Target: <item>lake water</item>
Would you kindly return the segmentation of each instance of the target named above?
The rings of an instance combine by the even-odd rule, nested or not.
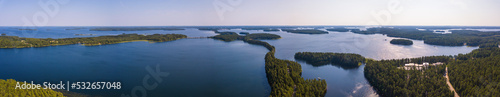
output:
[[[154,68],[159,64],[161,72],[167,72],[171,75],[164,78],[157,88],[147,91],[147,96],[249,96],[256,97],[268,96],[270,89],[266,78],[264,66],[264,57],[268,50],[261,46],[247,44],[241,41],[225,42],[209,39],[183,39],[174,41],[161,43],[136,42],[89,47],[78,45],[73,45],[37,48],[11,49],[0,49],[1,79],[15,79],[19,81],[33,81],[37,82],[50,81],[121,81],[124,87],[120,90],[91,90],[71,91],[87,94],[108,96],[126,94],[131,94],[131,90],[136,86],[142,86],[142,78],[148,74],[146,67],[150,66]],[[458,47],[438,46],[424,44],[423,41],[413,40],[415,45],[407,46],[393,45],[388,42],[393,38],[379,34],[364,35],[347,32],[331,32],[327,34],[316,35],[304,34],[297,34],[282,32],[265,32],[257,30],[249,30],[234,29],[225,31],[260,33],[271,33],[280,35],[283,39],[273,40],[264,40],[277,48],[276,58],[296,61],[293,56],[297,52],[331,52],[354,53],[378,60],[416,57],[436,55],[455,55],[461,53],[467,53],[478,47],[468,47],[462,46]],[[302,65],[304,78],[317,78],[326,79],[328,86],[327,96],[343,97],[348,96],[377,96],[364,77],[363,70],[364,66],[353,69],[344,69],[330,65],[316,67],[299,61]],[[5,34],[26,37],[49,38],[89,37],[91,36],[74,36],[78,34],[115,35],[125,33],[151,34],[158,33],[164,34],[169,33],[185,34],[190,37],[211,36],[216,34],[210,31],[200,31],[196,29],[189,29],[181,31],[88,31],[88,29],[73,30],[69,31],[62,27],[44,27],[36,32],[23,32],[11,27],[2,27],[0,31],[8,32]],[[154,83],[152,79],[149,83]]]
[[[392,37],[388,37],[380,34],[367,35],[351,33],[352,32],[333,32],[331,30],[329,34],[320,34],[316,35],[304,34],[298,34],[283,32],[266,32],[280,35],[283,39],[273,40],[264,40],[267,42],[276,47],[276,58],[291,60],[296,61],[293,56],[297,52],[326,52],[349,53],[356,53],[368,58],[377,59],[375,60],[388,59],[411,58],[417,57],[439,55],[456,55],[460,53],[468,53],[478,47],[454,46],[456,47],[430,45],[424,44],[424,42],[420,40],[413,40],[414,44],[410,46],[403,46],[390,44],[390,40],[396,38]],[[305,78],[318,78],[325,79],[327,82],[328,88],[326,96],[329,97],[335,96],[336,97],[343,97],[352,96],[356,97],[365,96],[377,96],[372,87],[368,83],[364,76],[363,70],[364,66],[353,69],[342,69],[342,68],[330,65],[320,66],[313,66],[304,62],[299,61],[302,66],[303,74],[301,75]],[[252,33],[262,33],[262,31],[252,30],[254,31],[245,31]],[[228,31],[232,31],[239,32],[244,30],[234,29],[236,30],[225,30]]]

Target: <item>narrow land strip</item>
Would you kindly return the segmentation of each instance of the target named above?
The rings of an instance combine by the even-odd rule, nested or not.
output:
[[[454,88],[450,82],[449,80],[448,71],[448,67],[446,67],[445,71],[446,69],[446,76],[445,74],[446,79],[446,83],[448,84],[450,90],[454,92],[455,96],[453,97],[460,97],[456,92]]]

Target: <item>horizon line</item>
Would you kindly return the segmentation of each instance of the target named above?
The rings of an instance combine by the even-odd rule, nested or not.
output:
[[[124,26],[120,25],[106,26],[101,25],[95,26],[86,25],[82,26],[63,26],[59,25],[49,26],[14,26],[0,25],[0,27],[188,27],[207,26],[207,27],[214,26],[453,26],[474,27],[500,27],[500,25],[495,26],[487,25],[483,26],[473,25],[142,25]]]

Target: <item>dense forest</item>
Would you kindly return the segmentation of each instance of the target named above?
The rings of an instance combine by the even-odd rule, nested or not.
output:
[[[251,34],[248,32],[241,32],[238,34],[244,35]]]
[[[12,79],[8,79],[6,80],[0,79],[0,96],[3,97],[64,97],[64,95],[62,93],[58,92],[48,89],[15,89],[17,83],[18,82]],[[24,82],[20,82],[19,84],[24,84]]]
[[[0,36],[0,48],[19,48],[40,47],[55,46],[60,45],[81,44],[88,46],[102,45],[109,44],[124,43],[122,42],[136,41],[143,40],[157,42],[162,42],[175,40],[184,38],[188,37],[186,35],[178,34],[159,34],[149,35],[127,34],[121,34],[123,35],[111,36],[87,37],[83,38],[71,38],[53,39],[49,38],[45,39],[31,38],[22,38],[15,36]]]
[[[420,31],[416,29],[390,28],[370,28],[366,31],[355,30],[351,31],[354,33],[365,34],[384,34],[390,37],[399,37],[412,39],[419,40],[424,40],[424,43],[433,45],[452,46],[461,46],[465,45],[470,46],[479,46],[482,44],[486,44],[491,43],[498,44],[500,40],[500,32],[483,32],[472,30],[452,30],[452,34],[443,34],[435,33],[431,31]]]
[[[265,66],[267,78],[272,90],[271,91],[270,97],[321,97],[325,96],[327,87],[325,79],[304,79],[301,75],[302,71],[301,66],[299,63],[293,61],[277,59],[274,55],[275,51],[275,47],[271,45],[266,42],[260,41],[255,39],[277,39],[281,38],[279,35],[258,33],[256,34],[250,34],[246,36],[239,36],[235,38],[234,35],[218,35],[211,38],[222,40],[225,41],[232,40],[230,41],[237,40],[242,40],[250,44],[261,45],[265,47],[269,50],[265,57]]]
[[[477,49],[468,54],[461,54],[457,56],[457,61],[451,62],[449,66],[449,71],[450,81],[459,95],[468,97],[472,96],[481,97],[499,97],[500,95],[500,48],[496,47],[492,47],[490,48],[483,48]]]
[[[277,39],[281,38],[281,36],[273,34],[263,33],[255,33],[253,34],[249,34],[245,36],[248,38],[257,40],[264,39]]]
[[[249,34],[245,36],[241,36],[237,34],[234,32],[216,32],[220,34],[218,35],[210,37],[211,38],[221,40],[228,42],[236,40],[253,39],[257,39],[255,40],[262,39],[277,39],[281,38],[281,36],[273,34],[263,33],[255,33]]]
[[[405,39],[393,39],[389,42],[392,44],[405,45],[413,45],[413,41]]]
[[[103,27],[101,28],[93,28],[89,30],[92,31],[140,31],[157,30],[173,31],[175,30],[185,30],[181,28],[167,27]]]
[[[312,29],[282,29],[282,31],[290,32],[290,33],[305,34],[328,34],[328,32],[320,30]]]
[[[431,57],[427,57],[407,59],[396,59],[388,60],[372,61],[366,62],[366,66],[364,69],[364,73],[366,78],[370,84],[377,92],[380,96],[395,97],[400,96],[411,97],[450,97],[454,96],[453,92],[449,89],[446,83],[446,78],[444,77],[446,65],[429,66],[421,70],[414,69],[412,70],[407,70],[398,68],[409,62],[415,63],[430,62],[428,63],[443,62],[447,62],[452,59],[447,56],[433,56]]]
[[[360,66],[365,60],[366,59],[362,56],[358,54],[344,53],[328,53],[310,52],[299,52],[294,55],[295,59],[300,60],[306,61],[309,64],[311,64],[315,66],[320,66],[328,64],[333,64],[331,65],[339,66],[345,69],[354,68],[356,68]]]

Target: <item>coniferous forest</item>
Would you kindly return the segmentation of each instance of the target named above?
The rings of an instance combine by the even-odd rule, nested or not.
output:
[[[497,47],[490,48],[485,48],[477,49],[468,54],[463,55],[463,54],[458,55],[456,61],[450,63],[449,67],[449,71],[450,81],[459,95],[469,97],[469,96],[482,97],[496,97],[500,96],[500,49]]]
[[[411,61],[414,60],[421,60],[432,63],[439,62],[446,62],[452,59],[446,56],[435,56],[433,57],[427,57],[408,59],[396,59],[388,60],[372,61],[368,61],[364,69],[364,73],[366,78],[370,84],[377,92],[381,96],[394,97],[398,96],[409,97],[421,97],[425,96],[430,97],[451,97],[454,95],[452,91],[447,86],[445,77],[444,77],[446,65],[429,66],[421,70],[414,69],[410,70],[406,70],[402,68],[397,68],[404,66],[404,64],[411,62],[423,64],[417,61]]]
[[[186,35],[178,34],[160,34],[148,35],[128,34],[121,34],[123,35],[111,36],[87,37],[83,38],[70,38],[54,39],[48,38],[44,39],[34,38],[22,38],[15,36],[0,36],[0,48],[20,48],[39,47],[56,46],[61,45],[82,44],[86,46],[104,45],[109,44],[113,44],[125,42],[135,41],[146,40],[144,41],[161,42],[170,41],[184,38],[188,38],[187,37]]]
[[[300,60],[306,61],[308,63],[316,66],[320,66],[328,64],[336,65],[341,67],[345,69],[351,68],[355,68],[360,66],[365,60],[366,59],[362,56],[358,54],[342,53],[328,53],[310,52],[299,52],[295,54],[295,59]]]
[[[448,66],[448,73],[450,82],[459,96],[489,97],[493,97],[500,96],[500,77],[497,76],[500,75],[500,48],[496,47],[488,47],[477,49],[467,54],[461,54],[454,56],[438,56],[407,59],[399,59],[375,61],[368,61],[364,71],[367,79],[377,92],[379,95],[386,96],[452,96],[452,94],[448,94],[449,88],[448,90],[443,76],[445,71],[446,66]],[[409,62],[415,63],[430,62],[430,63],[439,62],[443,62],[447,65],[429,66],[430,68],[419,70],[406,70],[398,68]]]
[[[413,43],[413,41],[405,39],[393,39],[389,42],[392,44],[405,45],[412,45]]]

